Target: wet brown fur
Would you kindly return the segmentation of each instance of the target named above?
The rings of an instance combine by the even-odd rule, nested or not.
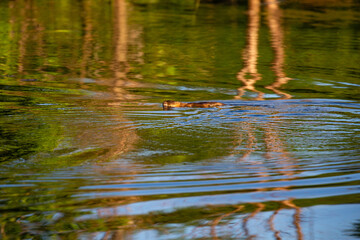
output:
[[[187,103],[175,101],[168,100],[163,102],[163,107],[164,109],[168,109],[180,107],[189,107],[206,108],[210,108],[215,107],[222,106],[225,104],[218,102],[205,102]]]

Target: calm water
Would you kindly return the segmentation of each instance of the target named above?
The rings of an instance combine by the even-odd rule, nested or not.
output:
[[[160,1],[107,1],[4,0],[0,4],[0,239],[300,239],[360,239],[360,6],[358,1],[263,1],[252,0],[237,4],[200,4],[196,10],[191,1],[168,5]],[[226,104],[222,108],[185,108],[163,110],[160,103],[168,99],[183,101],[219,101]]]

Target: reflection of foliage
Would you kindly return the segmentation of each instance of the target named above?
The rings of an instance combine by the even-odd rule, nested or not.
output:
[[[359,203],[360,199],[360,194],[353,194],[355,195],[337,196],[323,198],[313,199],[298,199],[294,200],[294,202],[297,206],[306,207],[323,204],[336,204],[340,203],[344,204]]]
[[[1,215],[0,218],[1,231],[2,239],[14,239],[13,236],[19,236],[19,239],[29,238],[42,239],[46,236],[50,237],[54,235],[59,236],[67,236],[73,239],[77,238],[78,234],[83,231],[92,232],[115,230],[124,227],[129,227],[132,223],[129,217],[119,217],[108,219],[102,219],[78,221],[73,220],[80,214],[72,212],[59,213],[54,207],[56,206],[49,206],[43,211],[36,211],[35,209],[31,209],[31,213],[18,209],[17,215],[6,213]]]
[[[143,216],[141,221],[147,225],[165,224],[174,223],[186,223],[189,225],[193,225],[196,221],[196,223],[207,222],[211,221],[222,215],[235,210],[240,206],[237,205],[232,205],[228,206],[210,206],[199,208],[192,208],[180,209],[174,212],[170,213],[156,212],[148,214],[150,215]],[[241,214],[248,214],[253,212],[257,207],[253,204],[246,203],[248,204],[243,204],[244,207],[240,213]],[[278,206],[280,204],[274,203],[270,203],[274,206]],[[272,208],[267,208],[267,210],[274,210],[273,206]]]
[[[199,8],[196,16],[191,14],[185,15],[170,9],[154,9],[136,12],[131,17],[129,22],[143,26],[144,50],[144,64],[131,68],[131,74],[143,76],[144,81],[172,86],[167,89],[151,90],[142,88],[138,93],[161,99],[170,98],[185,100],[222,99],[231,98],[230,93],[224,94],[217,94],[204,90],[214,88],[235,89],[242,84],[236,80],[236,74],[241,68],[241,54],[245,41],[244,37],[246,30],[243,24],[246,20],[245,10],[238,6],[230,10],[220,5],[213,9],[204,6]],[[360,98],[355,89],[338,83],[344,80],[351,84],[357,84],[358,78],[356,72],[360,56],[355,47],[344,47],[343,44],[350,44],[357,29],[357,25],[351,23],[357,20],[356,12],[349,4],[350,0],[344,8],[328,8],[326,4],[321,11],[305,11],[297,6],[292,6],[292,2],[286,3],[283,11],[287,23],[284,27],[285,62],[284,69],[288,77],[295,78],[282,87],[284,91],[296,97],[303,98],[323,98],[356,99]],[[274,58],[271,46],[268,42],[270,37],[262,25],[259,34],[259,64],[258,69],[264,78],[257,83],[258,90],[267,93],[273,93],[264,87],[274,82],[274,74],[269,66]],[[190,90],[174,90],[173,86],[203,87],[202,91]],[[167,29],[177,29],[177,31],[167,31]],[[323,31],[315,31],[317,27]],[[305,23],[297,20],[304,19]],[[209,22],[219,24],[205,24]]]
[[[64,128],[58,118],[67,100],[63,89],[83,89],[96,92],[107,88],[86,81],[96,79],[109,79],[113,57],[113,20],[111,3],[100,0],[80,1],[65,0],[52,3],[42,0],[20,1],[0,1],[0,46],[0,74],[15,74],[14,79],[1,80],[0,105],[0,161],[26,157],[42,153],[45,160],[34,161],[37,166],[25,174],[40,173],[42,167],[68,167],[105,153],[106,149],[91,148],[81,151],[71,148],[53,151],[62,139]],[[216,92],[220,89],[232,90],[241,85],[235,78],[237,72],[241,67],[241,54],[245,40],[245,7],[202,7],[196,14],[180,12],[173,9],[153,9],[149,12],[136,5],[129,21],[138,30],[144,45],[143,49],[135,49],[137,42],[130,42],[129,55],[143,51],[143,61],[136,62],[129,56],[129,77],[140,75],[141,81],[164,86],[170,89],[152,88],[132,89],[138,93],[151,97],[157,101],[163,97],[190,100],[232,98],[231,94]],[[82,221],[76,222],[75,217],[81,215],[77,210],[87,203],[74,201],[73,193],[88,180],[80,177],[63,187],[56,182],[48,185],[40,183],[35,187],[11,187],[0,190],[2,198],[0,224],[5,234],[25,238],[41,238],[59,233],[75,240],[80,231],[104,231],[121,227],[130,227],[132,220],[128,217]],[[302,97],[325,97],[358,98],[353,89],[330,88],[326,86],[314,85],[312,81],[304,82],[315,77],[324,78],[333,73],[334,80],[340,80],[344,77],[355,83],[358,79],[351,69],[357,69],[359,53],[350,47],[345,51],[338,53],[335,59],[334,52],[317,50],[313,48],[304,49],[300,44],[313,44],[301,37],[304,25],[286,26],[287,54],[294,57],[286,59],[288,75],[299,77],[306,81],[292,81],[286,86],[294,95]],[[153,162],[163,164],[204,160],[228,155],[229,131],[211,126],[204,126],[194,130],[180,127],[140,129],[139,133],[145,140],[142,148],[156,153],[160,149],[167,153],[143,158]],[[136,216],[134,221],[139,227],[148,228],[150,224],[188,223],[214,220],[221,215],[236,210],[236,205],[210,208],[183,209],[170,213],[157,212],[144,216]],[[338,44],[351,42],[357,26],[344,28],[348,22],[337,25],[336,21],[327,31],[308,31],[310,39],[322,40],[318,45]],[[273,58],[266,32],[261,30],[259,49],[261,53],[259,71],[264,72],[260,88],[274,79],[268,66]],[[323,204],[333,204],[358,202],[358,195],[320,199],[298,199],[293,201],[301,207]],[[317,27],[314,22],[327,21],[322,14],[311,17],[306,25]],[[287,9],[284,15],[296,20],[300,12]],[[265,210],[279,209],[279,203],[265,203]],[[241,214],[254,211],[255,205],[247,204]],[[40,107],[41,104],[56,105],[57,110]],[[327,69],[319,71],[309,68],[304,71],[304,65]],[[98,202],[89,207],[103,207],[106,203]],[[358,234],[359,224],[355,223],[354,233]],[[151,196],[155,199],[168,198],[164,196]],[[346,16],[347,11],[340,11],[339,15]],[[33,79],[37,81],[22,81],[22,78]],[[121,138],[121,130],[115,138]],[[74,90],[73,94],[79,96],[79,92]],[[191,90],[182,90],[185,85]],[[181,153],[172,151],[181,148]],[[75,99],[71,104],[78,106]],[[83,121],[84,126],[90,122]]]
[[[315,11],[300,9],[295,6],[283,12],[289,24],[286,29],[287,43],[286,51],[288,56],[295,56],[286,58],[287,63],[290,67],[288,72],[302,81],[294,81],[289,86],[289,91],[294,91],[296,96],[306,97],[310,98],[314,97],[318,97],[345,99],[359,99],[359,94],[355,94],[354,89],[344,87],[345,85],[337,84],[345,79],[347,83],[358,83],[358,77],[351,69],[358,69],[358,64],[360,57],[355,47],[343,46],[350,43],[358,27],[353,21],[357,21],[356,13],[350,5],[351,1],[341,3],[336,1],[336,5],[340,4],[344,4],[343,8],[335,8],[326,4],[317,7]],[[314,82],[319,82],[323,84],[314,84]],[[301,22],[297,19],[304,19]],[[318,1],[311,1],[315,3]]]
[[[24,116],[12,115],[12,118],[6,121],[1,121],[0,134],[0,162],[5,161],[10,159],[25,158],[30,154],[40,152],[50,151],[58,145],[60,138],[61,126],[49,123],[41,122],[38,117],[27,118]]]
[[[176,163],[198,161],[205,159],[212,159],[215,155],[216,157],[228,154],[228,142],[223,139],[227,137],[227,135],[222,128],[207,127],[205,128],[199,126],[198,131],[191,131],[185,127],[172,128],[162,127],[141,130],[137,132],[141,136],[147,136],[143,139],[147,141],[142,143],[142,148],[144,148],[146,152],[150,153],[154,152],[154,154],[148,157],[150,161],[162,164],[166,163]],[[179,145],[182,152],[174,152],[173,149],[179,149]],[[161,149],[160,155],[156,153]]]
[[[80,72],[82,68],[86,68],[88,75],[82,77],[92,77],[95,72],[104,72],[109,69],[109,63],[112,59],[112,48],[107,46],[111,45],[112,37],[112,17],[111,4],[105,4],[101,1],[95,0],[82,2],[63,1],[59,4],[48,4],[40,0],[34,1],[1,1],[2,16],[11,20],[3,21],[1,25],[4,29],[1,33],[12,32],[5,36],[1,37],[0,41],[4,41],[4,47],[0,51],[0,58],[4,58],[7,62],[5,66],[0,65],[0,74],[14,74],[43,80],[59,75],[63,76],[66,75],[75,76]],[[89,24],[92,26],[91,31],[92,39],[85,39],[84,32]],[[84,47],[84,40],[89,44]],[[73,14],[80,12],[84,14]],[[83,58],[86,54],[87,58]]]
[[[67,237],[74,236],[75,239],[79,232],[85,230],[89,232],[105,231],[119,229],[120,227],[127,226],[131,223],[128,217],[121,217],[104,220],[103,219],[82,221],[78,222],[73,219],[77,216],[74,213],[62,215],[53,211],[48,211],[48,212],[29,214],[25,213],[21,216],[12,217],[7,214],[2,215],[0,218],[0,223],[2,226],[2,231],[3,239],[7,239],[6,236],[22,236],[21,239],[28,238],[34,238],[41,237],[41,240],[44,236],[59,235],[66,235]],[[13,239],[12,237],[8,239]]]
[[[219,5],[216,9],[209,8],[199,9],[196,16],[192,13],[182,14],[178,11],[167,9],[155,8],[150,11],[137,11],[132,14],[129,23],[143,25],[143,36],[145,44],[142,50],[144,54],[144,63],[135,65],[130,72],[131,76],[141,75],[145,82],[165,85],[163,89],[145,89],[139,92],[144,95],[151,95],[151,97],[160,98],[168,97],[185,100],[194,99],[198,100],[205,99],[216,99],[229,97],[228,93],[217,92],[214,88],[234,89],[238,82],[234,77],[241,65],[241,61],[233,60],[238,58],[245,40],[239,32],[245,32],[244,24],[239,24],[235,22],[243,22],[245,17],[242,13],[246,9],[242,7],[231,9]],[[225,23],[221,25],[206,24],[206,21],[212,22],[217,21]],[[189,91],[182,89],[176,89],[176,85],[188,87]],[[159,29],[159,25],[165,26]],[[171,32],[170,29],[178,29]],[[228,35],[225,39],[224,34]]]
[[[168,213],[158,212],[143,216],[140,218],[145,218],[141,221],[147,221],[153,224],[180,223],[188,223],[192,224],[191,221],[202,221],[203,219],[212,220],[221,215],[233,211],[238,208],[238,205],[228,205],[226,206],[208,206],[200,208],[192,208],[180,209],[174,212]],[[296,205],[300,207],[309,207],[324,204],[352,203],[358,203],[357,195],[345,195],[347,196],[312,199],[300,199],[296,200],[297,204]],[[264,211],[275,211],[283,208],[287,209],[289,207],[284,205],[280,202],[272,202],[262,202],[265,206]],[[239,213],[243,214],[247,214],[252,213],[256,209],[256,205],[250,203],[241,204],[244,206],[243,210]],[[308,203],[312,202],[312,204],[307,205]],[[303,202],[306,204],[304,206]]]
[[[61,114],[62,109],[68,104],[67,97],[83,95],[80,89],[93,90],[103,90],[108,88],[91,83],[83,83],[80,78],[89,78],[102,73],[104,77],[108,77],[110,64],[113,58],[111,45],[113,30],[111,4],[104,4],[103,1],[95,0],[83,2],[62,1],[61,3],[51,4],[41,0],[27,1],[0,1],[0,42],[2,46],[0,50],[0,111],[1,115],[0,120],[0,161],[10,160],[27,157],[39,153],[51,153],[62,140],[63,128],[62,123],[57,120],[57,114]],[[49,154],[43,164],[52,162],[56,165],[61,166],[70,163],[63,158],[85,159],[90,153],[99,150],[86,150],[86,152],[70,154],[60,157]],[[92,39],[85,39],[85,35],[91,35]],[[83,72],[87,74],[78,75]],[[63,79],[73,79],[68,81]],[[84,14],[76,14],[80,12]]]
[[[239,211],[224,218],[219,222],[219,226],[225,225],[235,218],[239,218],[243,220],[258,208],[255,203],[245,203],[238,205],[210,205],[202,207],[197,207],[178,209],[172,212],[153,212],[145,215],[102,217],[101,208],[108,205],[116,207],[120,204],[126,204],[130,200],[122,199],[104,199],[77,201],[68,194],[64,193],[56,193],[61,202],[52,201],[51,197],[44,196],[44,192],[37,191],[37,196],[34,197],[35,192],[26,197],[26,189],[23,194],[22,204],[26,203],[29,207],[18,207],[19,203],[9,203],[5,213],[0,216],[0,224],[3,228],[4,236],[28,236],[37,237],[42,236],[60,235],[68,237],[78,238],[82,231],[91,232],[97,232],[101,231],[105,232],[118,229],[146,229],[153,228],[159,230],[165,229],[172,224],[178,224],[178,230],[181,231],[181,227],[192,226],[210,226],[219,217],[235,211],[240,205],[244,207]],[[302,202],[306,204],[312,202],[308,207],[323,204],[333,204],[344,203],[344,198],[347,203],[353,202],[357,204],[356,195],[349,195],[340,197],[296,200],[299,207],[303,207]],[[75,219],[89,212],[77,212],[77,206],[96,209],[99,205],[99,219],[77,220]],[[263,202],[264,207],[261,211],[272,212],[283,209],[290,208],[280,202]],[[354,236],[358,236],[359,223],[356,222],[353,229],[349,232]],[[38,205],[39,202],[48,204]],[[144,201],[149,200],[145,196]]]

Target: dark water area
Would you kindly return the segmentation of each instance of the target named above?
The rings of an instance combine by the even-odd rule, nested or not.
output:
[[[205,1],[121,0],[99,1],[4,0],[0,5],[0,239],[299,239],[360,239],[360,1],[234,1],[213,3]],[[188,102],[211,101],[222,102],[224,106],[209,108],[176,108],[164,110],[161,104],[165,99]]]

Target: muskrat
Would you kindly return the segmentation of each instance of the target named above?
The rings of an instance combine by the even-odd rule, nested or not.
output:
[[[187,103],[175,101],[168,100],[163,102],[163,109],[169,109],[179,107],[191,107],[206,108],[210,108],[215,107],[222,106],[225,104],[218,102],[199,102],[191,103],[193,102]]]

